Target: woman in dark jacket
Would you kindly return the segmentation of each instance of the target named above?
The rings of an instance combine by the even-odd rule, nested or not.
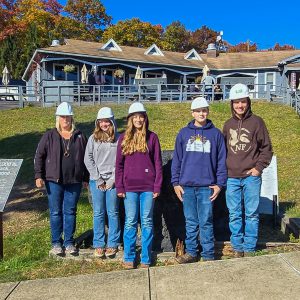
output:
[[[36,187],[41,188],[44,184],[47,190],[50,214],[50,222],[52,241],[52,248],[50,252],[55,255],[62,256],[66,253],[72,255],[78,255],[78,250],[74,245],[74,234],[76,226],[76,216],[77,204],[80,194],[83,182],[87,186],[88,178],[88,173],[84,164],[84,156],[87,140],[83,133],[75,129],[72,107],[68,103],[64,102],[57,107],[56,114],[56,128],[47,131],[42,137],[38,145],[35,156],[34,164]]]

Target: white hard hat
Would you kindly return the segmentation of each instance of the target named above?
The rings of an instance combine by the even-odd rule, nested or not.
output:
[[[249,97],[249,91],[248,87],[244,84],[238,83],[239,84],[235,84],[230,90],[230,94],[229,99],[232,100],[240,99]]]
[[[197,109],[200,108],[208,108],[209,106],[208,102],[207,101],[204,97],[199,97],[195,98],[192,102],[191,106],[191,110]]]
[[[97,116],[97,120],[100,119],[109,119],[114,117],[114,115],[112,109],[108,107],[102,107],[98,112]]]
[[[70,104],[66,102],[62,102],[57,108],[56,112],[56,116],[72,116],[74,115],[73,112],[72,108]]]
[[[146,111],[143,104],[139,102],[136,102],[134,103],[129,107],[128,114],[132,114],[134,113],[141,112],[145,113]]]

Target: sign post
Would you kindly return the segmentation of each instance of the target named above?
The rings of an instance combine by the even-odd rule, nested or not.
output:
[[[274,218],[276,218],[279,208],[278,189],[277,166],[277,160],[276,156],[273,156],[271,162],[269,166],[263,170],[262,177],[262,184],[261,188],[260,199],[259,212],[263,214],[270,214],[274,216]]]
[[[23,161],[23,159],[0,159],[0,259],[3,259],[3,212],[10,193],[20,168]]]

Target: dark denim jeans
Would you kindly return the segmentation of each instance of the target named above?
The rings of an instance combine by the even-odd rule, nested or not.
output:
[[[93,227],[94,231],[93,246],[95,248],[101,248],[105,247],[105,218],[106,212],[108,217],[108,231],[107,246],[114,248],[118,247],[120,240],[120,232],[119,209],[119,200],[117,196],[115,188],[106,191],[102,191],[96,187],[96,180],[90,180],[90,188],[92,197],[93,211]]]
[[[153,236],[153,213],[154,201],[152,192],[126,192],[126,197],[124,201],[125,209],[125,217],[124,240],[124,262],[134,262],[136,257],[136,243],[137,235],[138,217],[140,212],[141,226],[141,242],[142,246],[141,257],[141,263],[146,264],[151,264],[151,256]]]
[[[214,243],[213,220],[213,204],[210,199],[212,191],[209,187],[196,187],[184,186],[183,203],[184,214],[186,223],[186,237],[185,241],[186,247],[186,252],[194,257],[197,256],[198,248],[198,237],[200,234],[200,243],[202,247],[201,257],[205,260],[214,259]]]
[[[231,232],[231,243],[234,250],[241,252],[251,252],[255,251],[258,237],[259,219],[259,206],[261,182],[261,176],[249,176],[245,178],[228,178],[226,194],[226,203],[229,210],[229,214],[230,220],[229,224]],[[244,202],[245,216],[245,226],[243,223],[243,204]]]
[[[52,245],[63,245],[66,247],[74,244],[74,235],[76,227],[76,219],[77,205],[81,190],[82,184],[80,183],[72,184],[68,184],[64,185],[50,181],[46,181],[45,183],[48,196],[48,200],[50,213],[50,222],[52,241]],[[62,234],[64,237],[63,239]]]

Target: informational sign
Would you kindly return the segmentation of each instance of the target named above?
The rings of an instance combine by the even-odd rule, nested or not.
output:
[[[297,73],[293,72],[291,74],[291,88],[294,92],[296,89],[296,74]]]
[[[259,212],[263,214],[273,214],[273,197],[276,196],[277,206],[277,210],[279,206],[278,187],[277,166],[277,160],[276,156],[273,156],[272,160],[269,166],[263,170],[262,177],[262,182],[260,198]]]
[[[0,212],[3,212],[4,209],[8,198],[11,191],[16,178],[20,168],[23,161],[23,159],[0,159]]]

